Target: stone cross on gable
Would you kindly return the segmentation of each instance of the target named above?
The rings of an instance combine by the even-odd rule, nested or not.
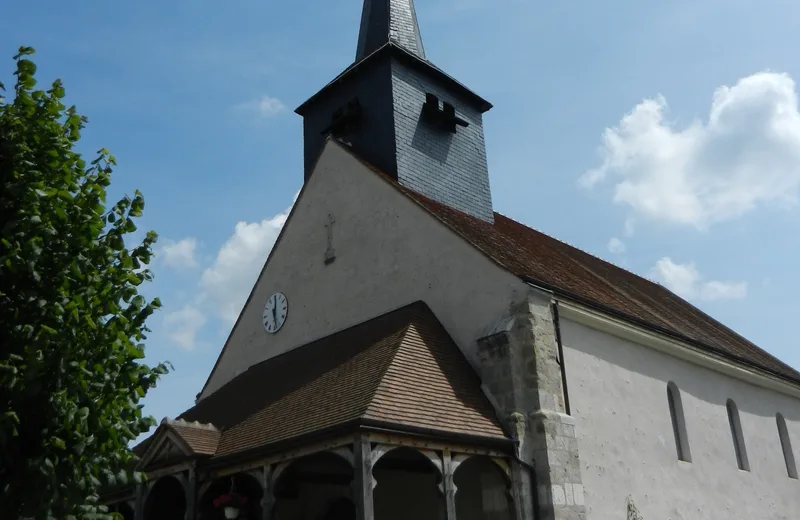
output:
[[[335,259],[335,251],[333,247],[333,226],[335,222],[333,215],[329,214],[327,223],[325,225],[327,233],[327,246],[324,257],[324,262],[326,265],[332,263]]]

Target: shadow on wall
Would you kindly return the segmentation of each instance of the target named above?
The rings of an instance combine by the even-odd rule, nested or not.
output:
[[[422,120],[421,115],[417,121],[412,141],[412,148],[424,154],[434,160],[442,164],[447,163],[450,151],[455,134],[436,129],[431,125]]]
[[[741,412],[774,420],[777,413],[781,413],[787,421],[800,422],[800,404],[797,400],[702,367],[666,354],[563,319],[561,323],[564,347],[598,358],[624,371],[633,372],[663,382],[665,392],[669,382],[674,381],[682,393],[688,394],[699,400],[725,408],[729,399],[733,399]],[[569,378],[570,366],[567,361],[566,371]]]

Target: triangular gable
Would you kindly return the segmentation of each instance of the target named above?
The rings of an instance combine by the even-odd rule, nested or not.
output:
[[[292,222],[296,210],[305,193],[308,184],[306,182],[301,188],[296,197],[292,206],[289,211],[285,221],[279,232],[273,245],[259,273],[255,283],[253,285],[237,318],[232,327],[208,376],[201,389],[195,396],[198,400],[205,391],[219,366],[220,362],[225,354],[233,337],[243,318],[245,311],[252,301],[256,290],[275,252],[281,244],[283,238]]]
[[[152,436],[152,440],[143,454],[137,468],[141,471],[166,466],[184,461],[192,458],[194,455],[191,449],[185,441],[166,422],[162,422]]]

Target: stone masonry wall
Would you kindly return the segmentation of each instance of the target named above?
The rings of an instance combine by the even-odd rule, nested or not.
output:
[[[541,520],[581,520],[586,518],[578,443],[573,419],[565,413],[563,385],[554,324],[549,300],[532,293],[528,299],[510,309],[509,316],[479,342],[478,355],[479,369],[484,383],[499,410],[500,416],[519,441],[519,456],[525,463],[532,464],[536,489],[536,517]]]

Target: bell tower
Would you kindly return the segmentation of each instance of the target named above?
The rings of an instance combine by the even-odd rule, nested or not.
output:
[[[309,176],[327,136],[331,135],[349,143],[355,153],[406,187],[444,204],[489,222],[493,219],[482,115],[491,108],[491,104],[429,62],[426,57],[413,0],[364,0],[355,62],[295,111],[304,118],[304,145],[305,181]]]

